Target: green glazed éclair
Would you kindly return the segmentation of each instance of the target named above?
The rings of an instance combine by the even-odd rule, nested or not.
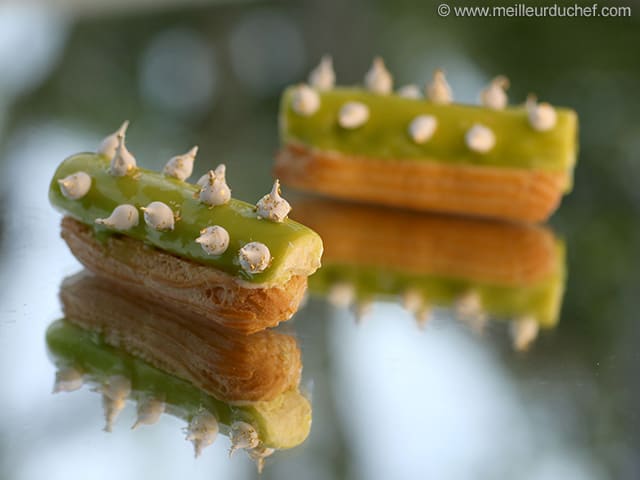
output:
[[[234,424],[238,422],[250,425],[256,432],[260,448],[279,449],[292,448],[303,442],[308,435],[311,423],[311,407],[309,401],[295,389],[284,392],[273,400],[254,402],[240,405],[223,402],[200,390],[190,383],[166,373],[105,343],[100,334],[82,329],[64,320],[58,320],[49,326],[46,335],[46,343],[59,372],[66,372],[66,380],[59,374],[55,391],[72,390],[80,387],[86,381],[100,386],[117,376],[129,380],[128,398],[141,401],[147,398],[163,399],[165,411],[192,423],[195,417],[205,412],[213,417],[221,432],[232,437]],[[80,375],[81,383],[69,381],[70,369]]]
[[[93,228],[97,239],[103,240],[115,234],[128,236],[180,257],[218,269],[241,280],[257,286],[283,284],[294,275],[309,275],[319,267],[323,241],[309,228],[287,218],[290,208],[287,202],[279,196],[279,184],[255,206],[232,198],[224,176],[224,165],[202,177],[197,185],[185,182],[184,163],[191,163],[187,172],[190,176],[195,150],[171,160],[161,174],[137,167],[135,161],[127,163],[128,154],[121,135],[117,148],[101,147],[98,153],[81,153],[65,159],[57,169],[51,182],[49,193],[50,202],[64,213]],[[127,210],[116,212],[117,207],[125,205]],[[175,168],[177,158],[179,169]]]
[[[519,106],[497,110],[471,105],[435,103],[422,98],[407,98],[396,94],[382,95],[357,87],[337,87],[327,91],[318,91],[319,107],[314,113],[307,116],[295,112],[294,97],[298,87],[288,87],[282,96],[280,124],[281,136],[285,144],[299,144],[319,150],[396,161],[424,161],[460,165],[472,165],[545,170],[563,172],[575,166],[576,156],[577,116],[573,110],[562,108],[556,108],[557,121],[554,128],[539,133],[530,126],[527,107]],[[476,123],[488,127],[495,136],[495,145],[487,152],[472,151],[465,143],[465,135]],[[339,123],[340,110],[348,102],[358,102],[367,106],[368,120],[356,129],[342,128]],[[430,140],[419,144],[411,138],[410,123],[419,116],[430,116],[437,119],[437,127]]]

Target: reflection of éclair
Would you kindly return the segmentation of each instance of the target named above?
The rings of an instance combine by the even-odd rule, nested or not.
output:
[[[123,291],[115,284],[83,272],[66,279],[61,286],[60,295],[67,320],[90,331],[101,333],[106,343],[130,353],[173,375],[186,380],[222,401],[239,403],[271,400],[288,390],[297,388],[302,367],[299,348],[293,337],[270,331],[265,331],[250,335],[243,335],[179,311],[168,309],[165,305],[142,299],[130,291]]]
[[[408,208],[534,222],[546,220],[559,205],[562,196],[571,190],[577,151],[577,116],[572,110],[538,102],[531,95],[524,106],[508,106],[506,91],[508,79],[499,76],[481,93],[482,107],[453,103],[453,95],[442,71],[436,71],[433,81],[426,89],[426,99],[418,87],[411,85],[393,92],[393,79],[381,59],[376,59],[365,77],[364,87],[334,87],[335,77],[330,58],[326,57],[309,77],[309,85],[302,84],[288,88],[283,94],[280,109],[280,129],[282,148],[276,159],[276,173],[283,182],[302,189],[342,198]]]
[[[197,146],[185,154],[171,158],[160,174],[139,167],[124,143],[125,123],[121,129],[104,141],[97,153],[83,153],[69,157],[57,168],[50,186],[49,196],[51,203],[66,215],[62,223],[62,235],[78,259],[93,272],[119,282],[124,286],[247,334],[275,325],[291,317],[298,307],[306,285],[306,277],[319,268],[323,242],[315,232],[287,218],[291,206],[280,195],[278,182],[255,206],[232,198],[226,180],[224,164],[210,171],[194,185],[185,181],[191,174]]]
[[[364,302],[394,296],[419,295],[421,303],[443,306],[451,306],[468,298],[474,299],[479,311],[483,310],[497,317],[514,319],[530,317],[543,327],[552,327],[557,323],[564,289],[565,273],[563,244],[545,227],[396,210],[389,208],[349,204],[324,200],[302,200],[294,203],[297,218],[309,225],[322,235],[325,247],[324,267],[310,279],[311,292],[331,295],[334,287],[345,286],[345,298]]]
[[[232,450],[246,449],[249,456],[257,462],[260,470],[263,458],[273,453],[273,449],[286,449],[295,447],[305,440],[310,430],[312,412],[310,402],[295,388],[290,389],[270,400],[244,403],[240,405],[223,400],[208,394],[190,382],[170,374],[162,368],[155,368],[141,359],[130,356],[118,347],[112,347],[104,336],[78,327],[64,320],[58,320],[47,328],[46,340],[50,354],[58,369],[53,392],[71,392],[87,384],[102,394],[106,420],[105,431],[110,431],[129,399],[138,403],[138,418],[133,428],[142,425],[151,425],[159,420],[162,413],[169,413],[187,421],[186,438],[194,443],[196,457],[215,440],[219,432],[229,436],[232,444]],[[113,336],[110,340],[115,343],[118,336]]]

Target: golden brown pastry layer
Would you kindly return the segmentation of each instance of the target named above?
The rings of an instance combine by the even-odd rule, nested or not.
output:
[[[66,279],[61,288],[60,295],[67,320],[85,329],[101,333],[105,342],[142,359],[160,369],[188,381],[221,401],[240,403],[274,399],[283,392],[298,386],[301,370],[301,355],[295,339],[288,335],[267,331],[247,336],[193,316],[176,312],[165,306],[121,290],[123,286],[92,275],[85,271]]]
[[[276,156],[275,174],[284,183],[301,189],[341,198],[421,210],[426,210],[529,222],[540,222],[546,220],[559,205],[566,185],[570,180],[567,173],[485,166],[457,166],[426,162],[381,160],[313,150],[304,146],[288,144]]]
[[[158,301],[200,318],[204,322],[214,322],[242,333],[249,334],[271,327],[290,318],[297,310],[307,285],[306,277],[296,275],[283,285],[264,288],[258,288],[216,269],[192,262],[146,245],[140,241],[121,235],[110,236],[104,241],[98,241],[90,227],[69,217],[63,217],[61,235],[76,258],[88,269],[98,275],[110,279],[128,290],[135,290],[137,295]]]

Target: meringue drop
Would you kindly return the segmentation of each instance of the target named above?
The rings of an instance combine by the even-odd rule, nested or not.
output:
[[[91,176],[84,172],[79,171],[68,176],[62,179],[58,180],[61,192],[67,199],[76,200],[83,198],[87,194],[90,189],[92,181]]]
[[[438,69],[434,71],[432,82],[427,87],[426,92],[428,99],[434,103],[439,104],[447,104],[452,102],[453,97],[451,88],[447,81],[443,70]]]
[[[216,168],[215,172],[211,169],[207,174],[207,178],[199,194],[199,199],[201,202],[211,206],[223,205],[229,202],[231,196],[231,192],[226,182],[225,175],[225,165],[221,165]]]
[[[110,159],[115,155],[116,149],[118,145],[118,135],[124,136],[129,125],[129,121],[125,120],[119,128],[115,132],[104,138],[98,148],[97,153],[105,156]]]
[[[194,146],[190,151],[184,154],[175,156],[170,159],[164,167],[162,171],[163,174],[176,178],[184,182],[192,174],[194,161],[198,150],[198,146]]]
[[[170,207],[164,203],[159,201],[153,201],[145,207],[141,207],[141,209],[144,213],[144,219],[146,224],[154,230],[163,231],[170,231],[174,229],[175,223],[175,219],[174,214]]]
[[[200,231],[200,236],[194,241],[199,244],[200,244],[203,250],[209,255],[221,255],[227,250],[230,238],[227,230],[220,226],[216,225],[215,226],[206,227],[206,228]]]
[[[310,86],[320,91],[327,91],[332,89],[335,84],[335,73],[333,67],[332,57],[329,55],[324,55],[316,68],[311,71],[308,80]]]
[[[123,231],[137,226],[139,222],[139,216],[137,208],[135,206],[128,204],[117,205],[109,217],[105,218],[96,218],[95,223],[99,225],[103,225],[114,230]]]
[[[392,92],[393,86],[393,79],[389,71],[387,70],[383,60],[381,57],[376,57],[373,61],[372,65],[369,71],[366,73],[364,81],[366,88],[371,91],[378,94],[388,94]]]
[[[260,199],[256,204],[257,210],[257,214],[259,218],[265,218],[274,222],[279,223],[284,221],[291,210],[291,206],[280,194],[280,185],[279,180],[276,179],[273,185],[271,192]]]
[[[240,249],[238,257],[240,264],[244,271],[250,274],[262,273],[269,265],[271,260],[271,255],[269,249],[265,244],[258,242],[249,242]]]

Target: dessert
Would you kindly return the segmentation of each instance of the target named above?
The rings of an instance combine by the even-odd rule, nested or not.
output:
[[[337,201],[302,199],[294,203],[297,218],[309,225],[322,235],[326,249],[323,268],[309,280],[310,293],[324,296],[332,303],[341,307],[355,306],[357,313],[366,312],[371,301],[383,299],[399,300],[422,323],[427,322],[435,307],[453,309],[459,318],[479,329],[490,319],[507,320],[511,325],[514,345],[517,349],[524,350],[535,337],[539,328],[550,329],[558,323],[566,276],[564,244],[546,227],[454,217],[343,203]]]
[[[275,449],[291,448],[303,442],[310,430],[311,410],[309,402],[299,391],[301,365],[299,349],[294,337],[269,331],[246,336],[213,324],[201,325],[188,316],[149,302],[141,303],[138,298],[119,291],[111,282],[83,272],[65,280],[60,292],[66,319],[52,323],[47,332],[47,343],[58,369],[54,392],[76,390],[89,383],[102,394],[105,413],[105,430],[109,431],[129,399],[137,402],[138,417],[133,427],[154,424],[164,412],[176,415],[188,421],[187,438],[194,443],[196,455],[214,440],[218,431],[230,436],[233,450],[244,449],[258,462]]]
[[[74,255],[92,272],[115,280],[124,287],[184,309],[245,333],[255,332],[290,318],[296,310],[306,287],[306,278],[319,267],[323,244],[315,232],[287,218],[289,205],[280,195],[278,183],[256,206],[231,198],[224,165],[210,171],[194,185],[185,181],[191,173],[197,148],[171,159],[161,174],[138,168],[134,157],[125,147],[124,126],[103,142],[97,153],[81,153],[65,159],[54,174],[49,193],[50,202],[65,214],[62,223],[62,235]]]
[[[524,105],[507,107],[506,89],[509,80],[498,76],[481,94],[482,106],[453,103],[453,93],[442,71],[436,71],[433,80],[425,89],[426,99],[417,85],[407,85],[393,92],[393,78],[379,58],[366,75],[364,87],[335,87],[331,61],[325,58],[310,77],[308,83],[288,87],[282,97],[280,111],[280,132],[282,147],[276,158],[275,172],[284,184],[330,196],[366,202],[416,209],[505,219],[526,222],[539,222],[548,218],[558,206],[563,195],[570,192],[577,151],[577,117],[574,111],[537,102],[531,95]]]

